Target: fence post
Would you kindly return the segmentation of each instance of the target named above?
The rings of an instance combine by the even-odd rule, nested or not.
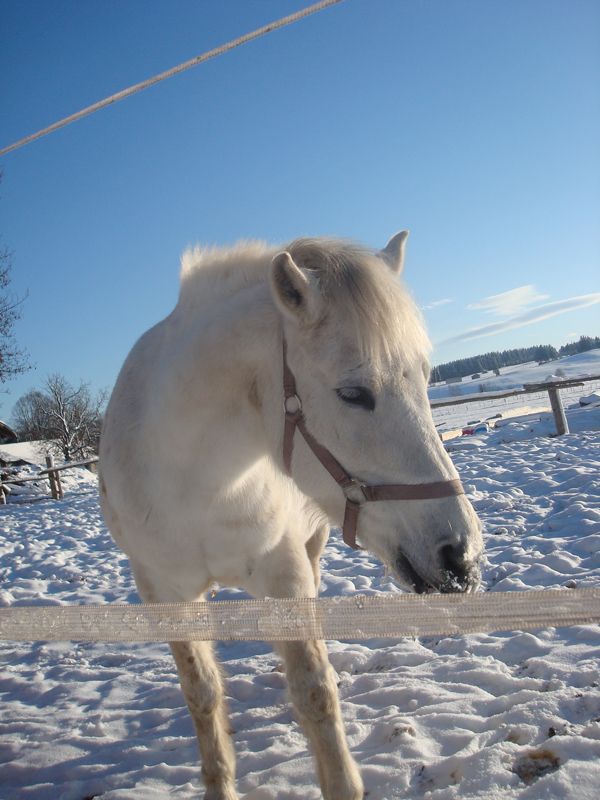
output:
[[[557,435],[562,435],[570,432],[561,399],[558,386],[548,386],[548,392],[556,426]]]
[[[54,459],[52,455],[46,455],[46,465],[48,469],[48,476],[50,487],[51,495],[53,499],[57,500],[62,498],[62,488],[59,482],[58,473],[52,470],[54,466]]]
[[[56,485],[57,489],[58,499],[63,499],[64,495],[64,492],[62,487],[61,476],[59,471],[55,471],[54,473]]]
[[[48,471],[48,477],[50,488],[51,495],[53,499],[58,499],[57,494],[54,477],[55,473]],[[47,455],[45,460],[46,462],[46,467],[50,470],[54,465],[54,461],[53,456]]]

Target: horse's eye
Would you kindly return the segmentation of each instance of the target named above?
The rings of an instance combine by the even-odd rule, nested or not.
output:
[[[347,404],[357,406],[369,411],[373,411],[375,407],[375,399],[373,394],[369,389],[362,387],[344,387],[336,390],[337,395],[341,400]]]

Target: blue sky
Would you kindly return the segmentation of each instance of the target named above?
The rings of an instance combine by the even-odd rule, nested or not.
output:
[[[379,248],[399,228],[411,229],[405,278],[425,315],[434,344],[433,363],[487,351],[600,334],[600,4],[594,0],[425,0],[346,0],[341,4],[163,83],[1,158],[0,234],[14,252],[13,289],[27,296],[16,332],[36,369],[5,386],[11,393],[0,396],[0,415],[7,419],[17,398],[53,372],[109,389],[128,350],[140,333],[170,311],[177,297],[179,253],[191,242],[224,243],[247,237],[283,242],[300,235],[339,234]],[[5,145],[118,90],[308,4],[310,0],[4,0],[0,6],[0,145]]]

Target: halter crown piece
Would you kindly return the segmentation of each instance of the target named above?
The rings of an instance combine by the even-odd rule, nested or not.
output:
[[[296,388],[296,380],[287,362],[287,344],[284,336],[283,341],[283,378],[285,421],[283,444],[283,456],[285,472],[290,476],[295,432],[298,428],[308,446],[321,464],[342,489],[346,499],[346,503],[342,530],[344,542],[354,550],[362,549],[356,542],[358,518],[362,504],[368,502],[398,500],[420,500],[462,495],[465,491],[459,479],[417,484],[396,484],[368,485],[349,475],[328,449],[319,443],[308,430],[302,409],[302,404]]]

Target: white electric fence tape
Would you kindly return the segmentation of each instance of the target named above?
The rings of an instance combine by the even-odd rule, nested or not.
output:
[[[156,84],[171,77],[225,53],[251,41],[293,23],[342,1],[343,0],[321,0],[286,17],[281,18],[193,58],[168,70],[118,92],[46,127],[41,130],[22,138],[10,145],[0,149],[0,157],[67,125]]]
[[[575,590],[564,589],[520,592],[457,594],[351,596],[321,599],[281,599],[142,604],[138,605],[20,606],[0,608],[0,640],[27,641],[59,640],[150,642],[206,640],[248,640],[281,641],[315,639],[346,639],[393,638],[531,629],[600,623],[600,588]]]

